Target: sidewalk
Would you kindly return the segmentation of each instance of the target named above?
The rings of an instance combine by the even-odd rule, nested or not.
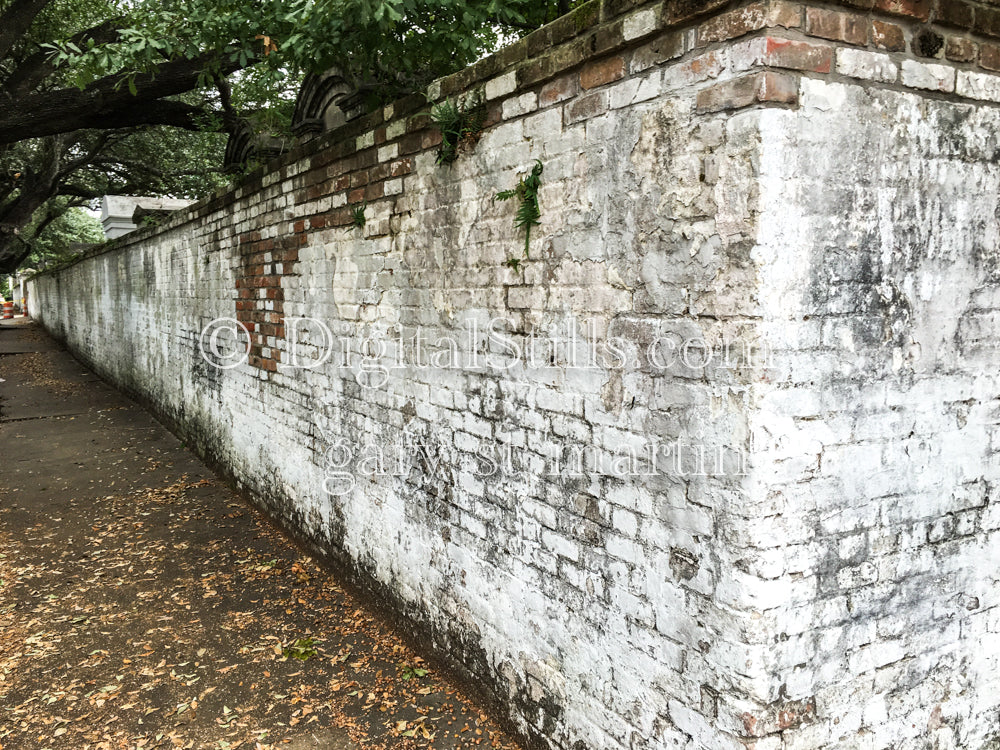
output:
[[[33,324],[17,318],[0,324],[0,742],[1,750],[168,748],[263,748],[312,749],[518,747],[487,716],[371,612],[250,508],[149,414],[86,370]]]

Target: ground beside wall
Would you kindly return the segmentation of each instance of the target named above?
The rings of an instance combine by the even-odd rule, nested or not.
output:
[[[887,4],[874,12],[780,2],[701,8],[607,1],[589,4],[498,55],[430,87],[431,101],[464,94],[485,101],[487,127],[451,166],[436,164],[440,142],[419,99],[403,101],[308,145],[231,192],[31,283],[32,314],[105,377],[140,396],[288,525],[385,597],[499,698],[523,733],[559,748],[902,748],[986,746],[996,733],[996,583],[985,565],[996,553],[997,150],[1000,50],[990,42],[989,12],[974,5]],[[524,258],[524,234],[512,225],[516,206],[493,198],[541,165],[540,218]],[[211,347],[240,324],[250,331],[247,358],[222,362]]]

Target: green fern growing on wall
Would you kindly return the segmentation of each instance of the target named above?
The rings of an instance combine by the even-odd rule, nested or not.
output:
[[[366,221],[365,211],[367,207],[367,201],[365,203],[352,207],[351,211],[353,224],[360,229],[365,229]]]
[[[474,144],[484,126],[486,115],[486,105],[479,96],[463,105],[447,100],[432,107],[430,114],[431,120],[441,133],[442,141],[437,160],[437,164],[450,164],[458,158],[460,147]]]
[[[539,220],[541,215],[538,199],[538,190],[541,184],[541,175],[543,171],[542,161],[536,160],[535,165],[527,176],[520,178],[518,183],[513,189],[497,192],[493,199],[504,201],[517,198],[519,203],[514,222],[516,228],[523,228],[525,232],[524,259],[530,259],[529,252],[531,232],[532,227],[540,224]],[[510,258],[504,263],[516,271],[519,270],[521,258]]]

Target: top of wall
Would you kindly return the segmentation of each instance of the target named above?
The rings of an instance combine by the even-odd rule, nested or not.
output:
[[[438,101],[480,91],[489,106],[485,128],[524,112],[504,102],[534,92],[539,109],[600,87],[648,67],[709,52],[744,37],[779,32],[789,40],[826,40],[820,47],[774,50],[769,47],[750,66],[844,75],[941,93],[962,95],[952,71],[950,87],[941,81],[940,66],[971,71],[1000,71],[1000,7],[969,0],[829,0],[823,3],[780,0],[592,0],[575,10],[467,68],[431,83],[425,92],[410,95],[300,145],[247,175],[242,181],[175,213],[160,225],[136,231],[97,247],[78,260],[124,247],[218,211],[281,180],[294,178],[297,205],[336,191],[346,191],[350,203],[377,200],[387,195],[386,181],[399,179],[412,169],[412,155],[439,146],[441,135],[432,129],[428,108]],[[893,81],[844,70],[832,53],[845,45],[900,59],[926,58],[928,63],[907,72],[905,64]],[[1000,77],[975,75],[966,81],[965,97],[995,103],[1000,102]],[[305,214],[306,229],[350,224],[352,220],[346,205],[319,220]],[[716,110],[739,107],[739,91],[722,90]],[[870,61],[853,59],[848,67],[861,71]],[[566,73],[580,72],[570,87],[564,85]],[[748,103],[763,101],[753,93]]]

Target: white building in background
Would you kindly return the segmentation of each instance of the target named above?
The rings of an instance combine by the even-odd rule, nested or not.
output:
[[[132,220],[137,208],[153,212],[168,212],[185,208],[195,201],[189,200],[142,196],[132,196],[104,195],[101,201],[101,223],[106,238],[110,240],[119,237],[136,229],[138,225]]]
[[[10,291],[10,298],[6,301],[13,301],[16,309],[22,310],[27,297],[27,279],[34,271],[30,269],[21,269],[16,274],[8,276],[8,287]]]

